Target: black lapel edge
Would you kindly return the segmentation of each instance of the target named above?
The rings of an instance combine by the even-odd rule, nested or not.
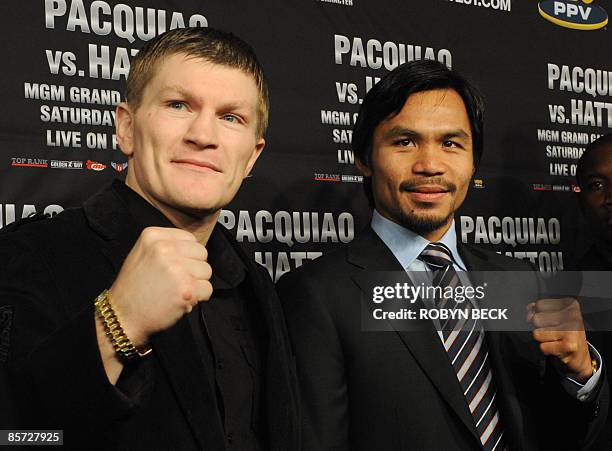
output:
[[[450,364],[446,353],[432,322],[426,319],[419,324],[419,330],[413,331],[402,331],[397,321],[388,321],[429,379],[480,445],[479,435],[472,416],[469,410],[459,382]],[[370,294],[365,292],[367,273],[392,271],[400,273],[405,272],[398,261],[384,243],[369,226],[362,233],[354,242],[348,245],[347,252],[347,259],[350,263],[363,269],[362,273],[351,277],[365,296]],[[411,283],[409,278],[406,274],[405,281]]]

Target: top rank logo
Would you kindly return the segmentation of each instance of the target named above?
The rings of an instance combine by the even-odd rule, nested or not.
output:
[[[593,4],[593,0],[545,0],[539,2],[538,8],[540,15],[549,21],[557,25],[567,28],[586,31],[591,30],[596,30],[605,27],[608,23],[608,14],[603,8],[597,5]]]

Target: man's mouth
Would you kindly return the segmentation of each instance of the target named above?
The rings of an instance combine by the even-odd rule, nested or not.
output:
[[[207,172],[211,171],[218,172],[222,172],[217,165],[211,162],[193,159],[177,159],[170,161],[175,165],[184,168],[202,172]]]
[[[414,199],[420,201],[425,202],[429,202],[437,200],[443,197],[451,191],[445,188],[440,186],[422,185],[407,190]]]
[[[407,192],[415,200],[419,202],[434,202],[455,191],[456,189],[454,184],[441,181],[432,181],[434,180],[424,183],[421,181],[405,181],[400,186],[400,190],[403,192]]]

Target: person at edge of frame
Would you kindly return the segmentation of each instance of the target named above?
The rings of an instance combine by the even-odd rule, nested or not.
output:
[[[304,449],[324,451],[385,449],[389,450],[587,450],[601,429],[607,412],[608,394],[604,365],[596,349],[588,345],[577,299],[541,299],[537,274],[528,262],[513,259],[457,241],[453,216],[463,202],[483,151],[483,99],[476,89],[458,73],[435,61],[417,61],[398,66],[367,93],[353,131],[353,148],[373,212],[371,223],[348,245],[284,275],[277,284],[296,358],[302,408]],[[418,271],[449,287],[461,284],[467,271],[523,271],[525,284],[511,287],[514,298],[525,300],[527,326],[523,332],[485,331],[474,318],[441,331],[429,318],[411,321],[411,330],[404,329],[402,321],[386,321],[387,331],[362,330],[362,316],[372,295],[369,283],[371,274],[395,271],[404,283],[413,284]]]
[[[583,271],[612,271],[612,134],[605,134],[593,142],[587,145],[577,164],[576,180],[580,189],[577,195],[581,211],[591,232],[593,243],[589,249],[579,258],[577,265],[571,269]],[[608,362],[612,355],[612,306],[603,310],[596,309],[593,314],[585,313],[585,321],[593,330],[591,334],[593,343],[601,353],[603,359]],[[612,419],[609,415],[603,432],[593,447],[593,451],[606,451],[612,449]]]
[[[118,142],[129,163],[126,182],[115,180],[77,208],[67,210],[51,219],[36,217],[8,227],[0,235],[0,303],[10,319],[3,336],[4,362],[15,407],[12,426],[22,429],[64,429],[64,447],[69,449],[142,450],[298,450],[299,432],[296,377],[281,306],[267,271],[247,257],[228,232],[216,222],[222,208],[231,201],[264,148],[269,106],[267,84],[252,47],[233,34],[210,28],[188,28],[169,31],[146,43],[134,60],[127,82],[127,99],[116,108],[116,131]]]

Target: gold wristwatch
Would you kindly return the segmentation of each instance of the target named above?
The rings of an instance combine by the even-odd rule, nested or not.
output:
[[[109,290],[104,290],[101,294],[97,296],[94,303],[97,314],[103,324],[106,334],[111,341],[113,347],[119,357],[125,360],[129,360],[135,357],[143,357],[152,352],[152,348],[148,346],[144,346],[136,347],[127,336],[120,323],[113,309],[110,297]]]
[[[594,374],[598,371],[599,367],[599,361],[591,356],[591,361],[593,373]]]

